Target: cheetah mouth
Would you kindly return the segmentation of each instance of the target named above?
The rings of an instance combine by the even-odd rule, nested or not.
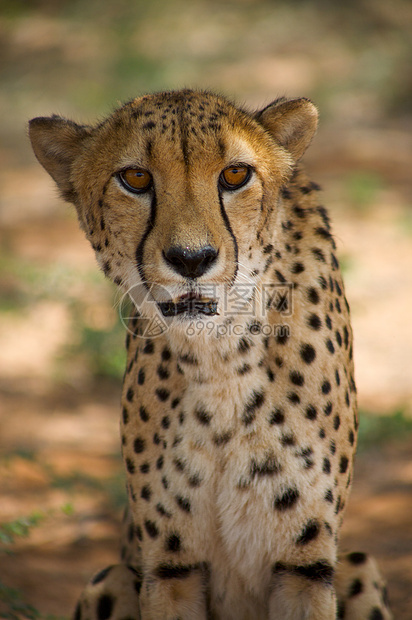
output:
[[[202,314],[210,316],[217,315],[217,301],[213,299],[200,296],[193,293],[187,293],[176,300],[164,302],[158,302],[158,305],[164,317],[171,317],[183,314],[187,314],[191,316]]]

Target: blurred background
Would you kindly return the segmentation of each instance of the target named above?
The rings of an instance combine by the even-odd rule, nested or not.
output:
[[[0,618],[68,618],[83,585],[93,572],[117,560],[118,526],[124,494],[123,470],[119,455],[118,420],[125,332],[118,319],[116,292],[97,270],[93,254],[78,228],[72,207],[61,202],[50,179],[35,161],[25,134],[28,118],[56,113],[87,124],[101,119],[120,103],[145,92],[192,86],[216,90],[254,109],[281,95],[310,97],[320,108],[320,130],[305,160],[313,178],[324,187],[324,203],[331,212],[353,318],[356,367],[362,425],[354,488],[344,527],[342,546],[375,553],[388,579],[396,619],[406,620],[412,613],[412,330],[411,318],[412,290],[412,3],[408,0],[294,0],[115,0],[0,0],[0,579]]]

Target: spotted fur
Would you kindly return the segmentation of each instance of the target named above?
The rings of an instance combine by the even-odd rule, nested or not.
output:
[[[338,560],[337,542],[351,482],[358,424],[349,313],[327,212],[320,202],[319,187],[308,178],[299,161],[316,131],[317,111],[309,100],[278,100],[254,115],[231,104],[225,99],[206,92],[182,91],[140,97],[125,105],[96,127],[81,126],[57,117],[33,119],[29,129],[36,156],[58,184],[63,197],[75,204],[80,222],[106,275],[133,297],[136,307],[126,340],[128,354],[122,399],[121,434],[129,500],[121,564],[104,570],[91,580],[76,609],[76,619],[254,619],[390,619],[376,565],[360,553]],[[136,172],[138,183],[151,179],[143,190],[135,191],[124,181]],[[155,338],[148,327],[156,318],[162,326]],[[230,179],[244,178],[239,187],[227,185],[226,170]]]

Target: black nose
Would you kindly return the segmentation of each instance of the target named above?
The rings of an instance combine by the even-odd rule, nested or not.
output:
[[[196,278],[202,276],[217,258],[218,251],[209,245],[197,250],[193,250],[176,246],[163,253],[166,262],[178,273],[183,276],[190,278]]]

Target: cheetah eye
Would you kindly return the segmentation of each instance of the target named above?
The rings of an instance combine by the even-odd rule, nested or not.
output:
[[[118,178],[124,187],[131,192],[139,194],[147,191],[151,188],[153,180],[151,174],[144,169],[136,168],[128,168],[118,173]]]
[[[239,188],[246,184],[249,180],[251,176],[251,167],[244,165],[235,165],[227,168],[222,171],[219,177],[219,183],[222,188],[228,190],[234,190]]]

